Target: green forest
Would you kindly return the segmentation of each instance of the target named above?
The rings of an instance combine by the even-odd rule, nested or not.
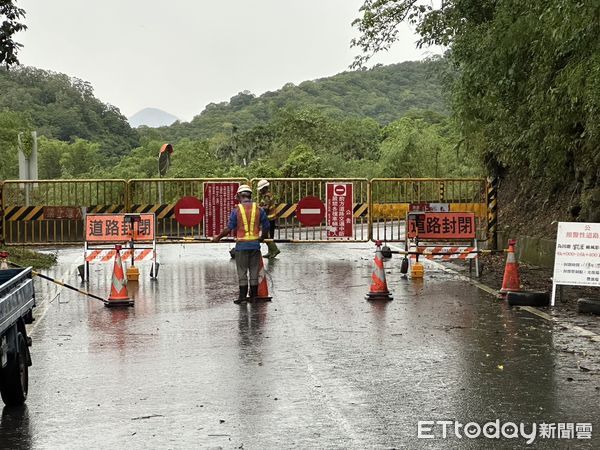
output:
[[[279,90],[256,96],[244,91],[222,103],[209,105],[189,123],[176,123],[168,127],[131,129],[118,109],[95,98],[90,84],[64,75],[27,67],[0,71],[0,90],[11,94],[0,98],[1,149],[3,164],[0,175],[4,179],[16,178],[18,174],[16,153],[18,132],[28,137],[33,129],[40,135],[38,142],[39,177],[43,179],[60,178],[141,178],[158,176],[157,161],[158,150],[165,141],[173,144],[175,150],[167,177],[311,177],[326,176],[349,177],[408,177],[467,176],[477,173],[477,161],[460,147],[458,135],[447,110],[441,76],[448,68],[446,61],[440,60],[410,62],[342,73],[329,78],[303,82],[298,87],[288,83]],[[23,147],[30,148],[31,142],[27,141]]]
[[[373,54],[386,49],[396,41],[398,26],[401,22],[412,24],[420,36],[419,46],[434,44],[447,48],[446,57],[451,68],[445,84],[449,94],[449,107],[463,145],[475,153],[487,174],[505,179],[517,186],[506,200],[524,205],[533,196],[539,197],[533,206],[555,204],[558,197],[564,201],[563,210],[569,210],[570,219],[600,223],[600,2],[589,0],[449,0],[437,5],[409,0],[366,0],[354,24],[361,35],[352,42],[358,53],[354,66],[361,67]]]

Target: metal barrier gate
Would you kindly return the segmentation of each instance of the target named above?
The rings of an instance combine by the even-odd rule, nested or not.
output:
[[[128,181],[128,212],[137,213],[156,213],[156,232],[160,241],[160,236],[177,237],[196,237],[204,235],[203,222],[194,227],[184,227],[175,220],[175,205],[182,197],[191,196],[200,199],[204,199],[204,183],[223,183],[234,182],[248,184],[248,180],[243,178],[220,179],[196,178],[156,178],[152,179],[137,179]]]
[[[410,210],[429,209],[447,210],[449,212],[474,212],[477,220],[477,239],[487,239],[487,188],[486,181],[482,179],[374,179],[370,181],[371,189],[371,215],[372,239],[393,242],[404,241],[406,215]]]
[[[114,212],[125,212],[126,205],[127,182],[123,180],[37,180],[35,181],[5,181],[2,186],[3,226],[4,238],[7,244],[21,243],[26,244],[71,243],[84,242],[84,215],[89,212],[103,213]]]
[[[451,212],[474,212],[477,219],[478,239],[487,239],[489,185],[484,179],[372,179],[283,179],[269,179],[276,206],[276,239],[305,242],[330,242],[338,240],[361,242],[371,240],[404,241],[404,225],[406,214],[412,209],[425,206],[429,208],[442,207]],[[133,180],[70,180],[6,181],[0,185],[1,193],[0,207],[4,209],[1,237],[8,243],[39,244],[54,244],[84,242],[83,217],[86,213],[152,212],[156,214],[158,236],[180,237],[204,235],[203,223],[187,228],[176,222],[174,211],[176,202],[187,195],[203,200],[205,183],[249,183],[245,178],[211,179],[207,178],[181,179],[154,178]],[[301,225],[296,210],[299,201],[308,196],[317,197],[325,206],[329,198],[328,182],[352,186],[352,218],[352,232],[341,240],[331,236],[332,217],[324,216],[317,225],[309,226]],[[251,181],[255,191],[258,178]]]
[[[291,178],[269,178],[271,192],[276,204],[275,208],[276,220],[275,239],[306,242],[333,242],[337,241],[352,242],[366,242],[370,238],[369,215],[369,183],[368,179],[350,178],[334,178],[330,179],[324,178],[313,179]],[[353,224],[351,237],[337,239],[328,235],[328,227],[332,227],[327,221],[327,217],[322,218],[318,225],[310,226],[301,225],[298,219],[297,208],[299,201],[306,197],[316,197],[326,206],[328,200],[327,183],[335,183],[343,185],[352,184],[352,218]],[[258,179],[252,179],[252,185],[255,192]]]

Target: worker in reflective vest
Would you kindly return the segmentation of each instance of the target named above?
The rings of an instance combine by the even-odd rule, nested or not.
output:
[[[228,224],[219,235],[213,237],[213,242],[217,242],[235,230],[236,244],[235,250],[236,254],[235,258],[238,277],[239,291],[239,297],[233,302],[237,304],[247,300],[249,289],[251,301],[257,297],[258,291],[258,280],[261,255],[260,245],[268,236],[270,225],[265,211],[256,203],[252,201],[252,192],[250,187],[246,185],[241,185],[236,193],[239,203],[231,212]]]
[[[265,179],[261,179],[258,183],[257,186],[259,197],[259,204],[265,211],[269,220],[270,225],[269,236],[270,239],[274,239],[275,227],[276,226],[275,203],[273,196],[270,190],[270,185],[269,181]],[[266,244],[268,249],[268,253],[262,257],[269,258],[274,258],[281,252],[274,241],[268,241]]]

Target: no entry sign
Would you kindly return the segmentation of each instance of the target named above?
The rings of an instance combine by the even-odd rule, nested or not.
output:
[[[174,208],[175,219],[177,222],[185,227],[193,227],[199,225],[203,218],[205,210],[202,201],[201,201],[195,197],[187,196],[180,199],[176,204]]]
[[[298,203],[296,209],[296,216],[300,222],[302,224],[306,226],[316,226],[320,224],[325,216],[325,207],[322,201],[318,197],[308,196],[301,199]]]
[[[227,224],[230,213],[237,203],[236,196],[237,190],[240,186],[240,182],[204,182],[204,193],[203,202],[205,210],[204,223],[204,233],[206,237],[211,237],[220,233]]]
[[[327,195],[327,239],[351,239],[353,236],[353,183],[327,183],[326,191]]]

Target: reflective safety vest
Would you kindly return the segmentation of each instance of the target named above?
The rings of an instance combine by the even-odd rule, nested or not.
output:
[[[259,240],[260,228],[260,210],[257,203],[251,203],[238,204],[237,215],[237,224],[236,240],[241,241],[254,241]]]

